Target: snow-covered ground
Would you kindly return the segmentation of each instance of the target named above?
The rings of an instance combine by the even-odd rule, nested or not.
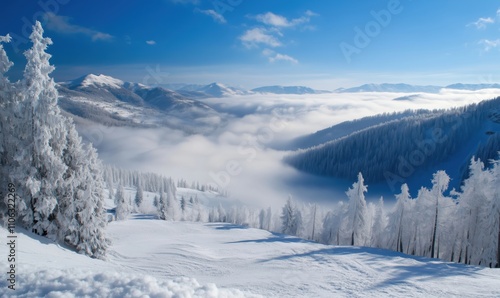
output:
[[[267,297],[499,297],[500,270],[447,263],[423,258],[412,257],[389,251],[368,248],[327,246],[291,237],[256,229],[249,229],[229,224],[212,224],[160,221],[132,215],[130,220],[110,223],[107,232],[112,241],[107,261],[93,260],[56,245],[44,238],[19,234],[17,252],[17,288],[15,292],[7,291],[5,278],[0,281],[2,297],[173,297],[253,297],[258,294]],[[3,227],[0,231],[0,239],[7,239],[7,232]],[[7,256],[6,245],[1,245],[1,254]]]

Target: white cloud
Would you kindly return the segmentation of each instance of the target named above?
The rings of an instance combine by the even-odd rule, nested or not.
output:
[[[486,29],[489,24],[491,24],[495,23],[495,20],[493,18],[489,17],[487,18],[480,18],[475,22],[471,22],[473,23],[468,24],[468,26],[474,26],[478,29]]]
[[[274,54],[276,52],[272,51],[274,50],[268,49],[267,48],[263,50],[262,53],[264,56],[270,56]]]
[[[195,9],[195,12],[198,12],[204,14],[213,18],[213,20],[219,23],[223,24],[227,23],[226,19],[222,15],[211,9],[207,10],[205,10]]]
[[[484,50],[485,51],[487,52],[498,47],[500,47],[500,39],[492,40],[484,39],[480,41],[479,44],[483,46]]]
[[[148,40],[147,42],[146,40],[146,44],[151,45],[156,45],[156,41],[152,40]]]
[[[256,17],[257,21],[264,23],[264,24],[279,27],[287,27],[291,26],[291,25],[287,19],[288,18],[282,17],[284,16],[277,15],[271,12],[266,12],[268,13],[257,15]]]
[[[273,57],[269,57],[269,61],[272,63],[276,62],[277,61],[284,61],[289,62],[293,64],[298,64],[298,60],[288,55],[278,53]]]
[[[112,35],[81,26],[72,24],[70,22],[70,18],[65,16],[59,16],[50,12],[43,15],[47,23],[46,28],[53,31],[66,34],[81,34],[85,35],[89,37],[94,41],[108,41],[114,38]]]
[[[255,46],[262,44],[273,47],[278,47],[282,45],[280,41],[274,36],[270,34],[266,29],[260,28],[254,28],[248,30],[241,36],[239,38],[245,45],[250,47]]]
[[[255,17],[257,21],[269,26],[285,28],[288,27],[294,27],[301,24],[305,24],[310,22],[311,17],[318,15],[308,9],[303,16],[299,18],[288,20],[286,17],[269,12],[262,14],[260,14]]]
[[[261,45],[274,48],[281,46],[283,46],[282,40],[286,38],[283,29],[314,30],[314,27],[308,24],[313,17],[318,15],[308,9],[301,17],[293,19],[288,19],[287,17],[270,12],[268,12],[254,16],[248,16],[251,18],[262,24],[261,26],[246,30],[243,35],[239,37],[243,44],[248,47],[257,47]],[[277,54],[268,49],[264,49],[262,52],[263,55],[267,56],[270,62],[281,61],[287,61],[295,64],[298,63],[297,59],[287,55],[277,53]]]
[[[289,62],[293,64],[298,64],[299,62],[298,60],[288,55],[284,54],[277,53],[274,51],[270,49],[264,49],[262,52],[263,55],[267,57],[268,57],[269,62],[273,63],[277,61],[284,61]]]

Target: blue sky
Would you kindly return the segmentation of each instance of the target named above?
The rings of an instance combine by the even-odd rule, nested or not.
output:
[[[13,77],[19,75],[23,61],[22,53],[27,46],[26,37],[30,24],[36,19],[41,20],[48,36],[55,42],[48,50],[53,55],[52,62],[56,67],[55,80],[68,80],[89,73],[101,73],[127,80],[152,84],[165,83],[208,83],[216,81],[246,88],[252,88],[264,85],[306,85],[321,89],[332,89],[367,83],[397,82],[444,85],[457,82],[480,83],[500,81],[500,7],[499,1],[446,0],[434,1],[402,0],[371,0],[363,1],[341,0],[156,0],[138,1],[17,0],[2,4],[3,8],[0,12],[0,35],[10,33],[14,39],[13,45],[6,47],[17,67],[11,72]]]

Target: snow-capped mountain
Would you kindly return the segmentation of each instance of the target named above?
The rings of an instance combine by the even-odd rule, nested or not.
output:
[[[211,84],[201,87],[195,90],[185,90],[188,91],[196,91],[204,93],[210,96],[211,97],[223,97],[239,95],[244,95],[248,93],[247,91],[238,88],[227,86],[223,84],[219,83],[211,83]]]
[[[281,86],[275,85],[277,86],[265,86],[253,89],[250,91],[261,93],[283,94],[299,94],[297,95],[306,94],[312,94],[325,93],[328,91],[323,91],[315,90],[311,88],[303,86]]]
[[[118,89],[123,86],[124,82],[118,79],[100,74],[100,75],[89,74],[87,75],[71,81],[60,83],[70,89],[90,87],[108,87]]]
[[[159,87],[152,87],[137,83],[125,82],[110,76],[90,74],[74,80],[58,84],[60,96],[59,104],[67,112],[76,116],[89,119],[96,122],[109,125],[146,126],[167,126],[195,132],[204,131],[218,125],[222,120],[221,115],[209,106],[194,99],[188,98],[174,91]]]
[[[428,86],[424,86],[404,84],[403,83],[399,84],[392,84],[384,83],[382,84],[365,84],[357,87],[347,88],[341,88],[334,91],[344,93],[367,92],[391,92],[412,93],[416,92],[435,93],[439,92],[443,87],[430,85]]]

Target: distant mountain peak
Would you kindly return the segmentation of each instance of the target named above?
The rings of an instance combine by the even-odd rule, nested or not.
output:
[[[82,88],[87,87],[102,87],[121,88],[124,84],[124,82],[118,79],[108,76],[101,74],[97,75],[93,74],[89,74],[75,80],[64,83],[71,88],[82,87]]]
[[[396,84],[389,83],[375,84],[371,84],[365,84],[360,86],[349,88],[341,88],[336,90],[336,92],[346,93],[363,92],[390,92],[413,93],[417,92],[432,93],[437,93],[443,88],[439,86],[425,85],[427,86],[405,84],[403,83],[394,83]]]
[[[243,95],[247,93],[247,91],[237,88],[228,86],[224,84],[216,82],[214,82],[202,87],[201,87],[196,90],[197,91],[205,93],[210,96],[217,97],[222,97],[236,95]]]
[[[275,85],[271,86],[265,86],[253,89],[251,90],[254,92],[266,93],[281,94],[310,94],[325,93],[325,91],[318,91],[308,87],[302,86],[286,86]]]

